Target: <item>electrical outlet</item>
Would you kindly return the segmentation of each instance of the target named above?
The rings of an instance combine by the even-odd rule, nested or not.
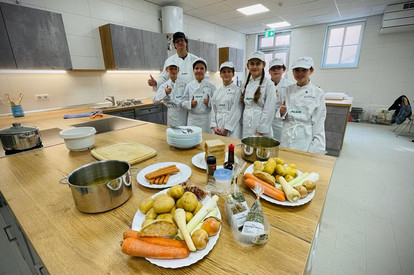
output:
[[[39,95],[35,95],[36,99],[37,102],[48,101],[49,101],[49,95],[47,94],[37,94]]]

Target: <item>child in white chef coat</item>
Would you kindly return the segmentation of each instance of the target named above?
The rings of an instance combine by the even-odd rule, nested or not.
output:
[[[160,85],[154,98],[153,101],[155,104],[164,103],[168,109],[167,116],[167,126],[183,126],[187,125],[187,110],[182,108],[181,105],[186,85],[186,82],[178,77],[179,70],[179,66],[177,62],[173,60],[166,60],[166,70],[170,79]]]
[[[187,126],[196,126],[201,127],[203,132],[210,133],[214,133],[210,127],[211,115],[211,104],[210,100],[213,96],[214,92],[216,88],[209,80],[204,79],[207,68],[207,62],[203,59],[199,58],[194,61],[193,66],[193,71],[195,79],[188,83],[185,89],[182,105],[182,107],[188,111]]]
[[[220,76],[223,82],[223,86],[219,88],[215,91],[211,101],[211,121],[210,125],[216,135],[228,136],[236,138],[241,138],[241,125],[240,121],[242,113],[242,105],[240,101],[241,89],[233,83],[234,71],[235,73],[233,62],[225,61],[220,66]]]
[[[275,58],[270,61],[269,66],[269,73],[273,82],[276,87],[276,101],[275,110],[279,109],[285,96],[285,91],[288,86],[294,83],[286,78],[282,77],[286,69],[283,59],[279,58]],[[282,132],[283,120],[275,115],[272,125],[273,137],[280,141]]]
[[[315,153],[324,154],[326,153],[325,149],[326,145],[324,124],[325,124],[326,113],[325,98],[324,92],[310,81],[310,76],[313,72],[314,63],[312,57],[302,57],[295,61],[292,67],[294,77],[297,82],[286,89],[286,99],[282,104],[278,112],[279,116],[283,118],[284,122],[282,130],[281,146]]]
[[[265,65],[265,56],[263,52],[257,51],[250,54],[248,59],[247,66],[249,73],[240,98],[241,102],[244,103],[244,107],[242,123],[242,138],[253,136],[264,136],[273,137],[272,130],[272,124],[275,113],[276,96],[274,83],[270,79],[266,78],[264,69]]]

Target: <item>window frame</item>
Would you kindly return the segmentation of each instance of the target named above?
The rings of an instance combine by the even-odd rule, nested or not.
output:
[[[321,61],[321,69],[331,69],[354,68],[358,68],[359,64],[360,56],[366,24],[366,20],[360,20],[356,21],[351,21],[332,24],[327,25],[325,32],[324,44],[323,49]],[[344,41],[346,34],[347,27],[355,26],[357,25],[361,25],[361,32],[360,32],[355,56],[355,62],[349,63],[326,64],[326,61],[329,45],[328,45],[331,33],[331,30],[337,28],[342,27],[346,28],[343,37],[342,36],[341,51],[339,61],[340,61],[342,56],[344,45]]]

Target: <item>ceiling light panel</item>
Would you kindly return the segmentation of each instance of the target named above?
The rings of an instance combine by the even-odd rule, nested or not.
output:
[[[269,11],[270,10],[261,4],[257,4],[255,5],[249,6],[237,9],[237,11],[238,11],[244,14],[249,16],[250,15],[261,13]]]
[[[270,28],[278,28],[287,27],[291,25],[288,22],[284,21],[282,22],[280,22],[268,24],[265,26],[268,26]]]

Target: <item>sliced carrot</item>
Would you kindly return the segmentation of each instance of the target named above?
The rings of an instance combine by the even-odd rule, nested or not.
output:
[[[245,185],[252,189],[254,189],[257,183],[258,184],[262,186],[264,190],[264,194],[265,194],[277,200],[282,201],[286,201],[286,198],[284,192],[260,180],[257,180],[249,176],[248,177],[246,173],[244,183],[245,181]]]
[[[164,182],[165,176],[161,176],[163,177],[160,177],[160,179],[158,183],[159,184],[163,184]]]
[[[165,176],[163,184],[167,184],[169,179],[171,175],[172,174],[169,174]]]
[[[174,164],[174,167],[165,168],[159,169],[150,173],[146,174],[145,177],[146,179],[151,180],[149,179],[160,177],[164,175],[175,173],[179,172],[180,171]]]
[[[149,180],[150,184],[154,184],[155,180],[156,179],[153,179]]]
[[[140,240],[142,239],[130,238],[126,238],[122,244],[122,252],[128,255],[132,256],[153,258],[162,259],[176,259],[189,257],[188,256],[190,252],[187,248],[180,248],[168,246],[164,246],[150,243]]]

